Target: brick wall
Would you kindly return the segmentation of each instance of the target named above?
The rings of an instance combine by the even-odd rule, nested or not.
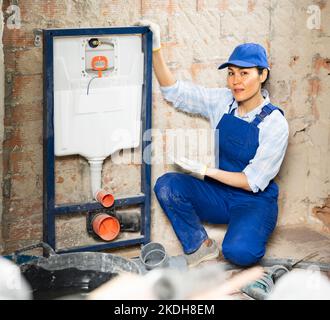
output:
[[[8,252],[26,244],[33,243],[42,238],[42,48],[34,45],[34,29],[66,27],[96,27],[129,25],[142,17],[151,19],[161,25],[163,46],[166,59],[176,77],[195,81],[202,85],[214,87],[225,85],[225,73],[217,70],[217,65],[228,57],[233,48],[240,43],[249,41],[258,42],[267,48],[272,68],[269,86],[272,101],[284,109],[290,124],[290,141],[287,155],[277,180],[281,189],[279,202],[280,210],[279,224],[311,224],[324,231],[324,220],[312,214],[314,207],[322,207],[330,193],[329,127],[330,110],[327,106],[329,98],[330,48],[330,2],[306,0],[293,1],[277,0],[121,0],[111,1],[15,0],[21,12],[21,29],[4,28],[5,88],[5,110],[3,156],[3,238]],[[56,160],[56,176],[57,200],[61,202],[88,200],[89,180],[87,161],[77,156],[72,156]],[[189,117],[172,109],[161,97],[158,85],[154,79],[153,102],[153,127],[164,130],[174,128],[208,128],[206,120]],[[115,194],[138,188],[138,169],[135,165],[128,168],[115,165],[108,159],[105,164],[104,181]],[[179,252],[179,245],[170,226],[153,196],[152,203],[152,238],[165,244],[172,253]],[[77,244],[85,237],[83,216],[59,220],[59,237],[63,244]],[[173,167],[163,165],[154,165],[152,175],[153,185],[157,177]],[[210,227],[209,231],[216,238],[221,238],[223,232],[217,227]],[[319,26],[313,16],[313,5],[320,10],[321,22]],[[4,0],[3,11],[14,1]],[[160,147],[166,147],[166,141],[160,140]]]

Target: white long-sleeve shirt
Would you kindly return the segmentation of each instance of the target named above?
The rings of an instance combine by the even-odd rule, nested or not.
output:
[[[231,110],[235,109],[234,116],[248,122],[252,122],[257,114],[261,112],[262,107],[270,102],[268,91],[263,89],[262,93],[264,100],[262,104],[250,112],[241,117],[238,113],[238,106],[237,102],[233,97],[231,90],[227,88],[206,88],[187,81],[177,81],[174,85],[167,87],[161,87],[161,92],[166,100],[173,103],[174,107],[185,112],[201,115],[209,120],[213,129],[215,129],[224,114],[229,112],[229,105],[234,101],[232,105]],[[253,192],[263,191],[269,183],[278,173],[284,157],[288,143],[289,129],[287,121],[279,111],[275,110],[258,125],[259,131],[259,146],[254,158],[249,161],[249,163],[243,171],[247,177],[250,187]]]

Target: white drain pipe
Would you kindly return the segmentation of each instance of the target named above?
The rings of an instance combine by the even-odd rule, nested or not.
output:
[[[88,160],[90,167],[90,177],[91,183],[92,195],[96,200],[96,193],[101,189],[102,181],[102,170],[103,162],[105,158],[95,158],[91,159],[88,159]]]

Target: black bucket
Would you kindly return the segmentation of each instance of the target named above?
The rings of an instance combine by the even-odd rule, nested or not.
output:
[[[70,253],[56,254],[50,246],[44,243],[40,243],[20,250],[14,254],[17,255],[21,252],[33,249],[40,246],[44,248],[49,257],[39,257],[27,263],[23,263],[20,267],[22,273],[31,286],[33,291],[33,298],[37,300],[62,299],[85,299],[91,291],[120,274],[125,272],[141,274],[140,267],[133,261],[119,256],[106,253],[92,252]]]

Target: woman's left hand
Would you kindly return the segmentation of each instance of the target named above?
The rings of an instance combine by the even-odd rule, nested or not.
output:
[[[180,169],[187,173],[203,181],[207,170],[207,166],[206,165],[190,159],[183,157],[179,158],[181,159],[174,159],[174,163],[178,166],[181,168]]]

